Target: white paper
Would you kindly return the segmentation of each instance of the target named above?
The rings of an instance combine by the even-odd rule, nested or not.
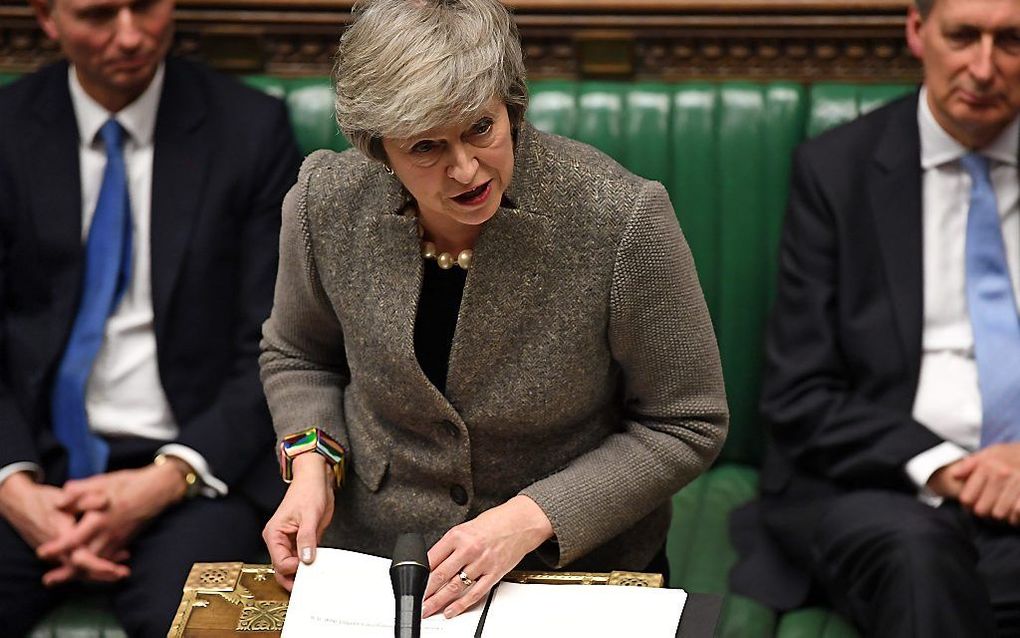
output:
[[[640,636],[644,638],[674,638],[687,596],[683,590],[628,586],[524,584],[501,582],[495,592],[484,625],[483,638],[520,638],[524,636]]]
[[[391,638],[394,634],[394,597],[389,575],[390,559],[332,548],[317,548],[315,561],[311,565],[299,564],[281,638]],[[473,638],[484,605],[480,604],[450,620],[438,614],[422,621],[422,638]]]

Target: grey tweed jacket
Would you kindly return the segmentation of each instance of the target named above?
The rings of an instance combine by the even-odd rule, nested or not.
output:
[[[521,567],[567,566],[586,570],[643,569],[664,543],[671,515],[670,496],[708,467],[724,441],[728,418],[717,346],[693,262],[663,186],[635,176],[590,146],[539,132],[524,123],[519,133],[512,183],[498,212],[487,222],[477,242],[452,345],[445,397],[425,377],[413,352],[413,333],[423,269],[415,220],[400,214],[408,197],[397,180],[360,153],[320,151],[308,157],[284,205],[280,265],[272,314],[264,326],[261,374],[278,436],[315,426],[322,427],[347,447],[353,474],[337,497],[335,514],[322,543],[387,556],[398,533],[418,530],[432,544],[447,530],[520,493],[531,497],[550,518],[556,538],[524,561]]]

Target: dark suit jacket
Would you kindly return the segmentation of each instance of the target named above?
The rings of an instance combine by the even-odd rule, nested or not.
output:
[[[789,207],[781,242],[778,295],[769,327],[761,409],[770,427],[774,445],[769,451],[761,478],[764,494],[799,493],[802,481],[821,482],[832,492],[870,488],[916,491],[903,469],[909,459],[941,442],[940,438],[910,417],[920,369],[923,321],[922,206],[919,132],[916,119],[916,93],[802,145],[795,155]]]
[[[279,496],[279,481],[272,457],[273,431],[258,377],[257,361],[261,322],[269,315],[277,262],[281,201],[296,177],[300,159],[284,106],[278,101],[192,63],[168,59],[155,130],[151,220],[152,289],[160,379],[181,432],[177,441],[202,453],[216,477],[253,495],[268,509]],[[66,62],[47,67],[0,90],[0,467],[21,460],[43,465],[49,482],[62,481],[66,455],[51,433],[49,405],[53,377],[70,332],[81,292],[84,251],[81,239],[81,198],[77,127],[68,87]]]
[[[736,513],[732,532],[742,558],[732,578],[734,588],[784,608],[799,605],[808,589],[807,576],[784,568],[757,525],[762,522],[792,557],[807,549],[822,507],[832,497],[855,490],[872,489],[917,492],[903,468],[912,457],[943,442],[941,438],[911,417],[920,369],[923,324],[922,179],[916,93],[802,144],[795,154],[789,206],[781,241],[778,295],[769,328],[761,410],[771,428],[771,442],[761,476],[762,503]]]

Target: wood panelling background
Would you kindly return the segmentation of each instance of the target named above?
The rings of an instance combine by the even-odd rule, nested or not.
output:
[[[564,77],[662,79],[745,79],[840,80],[887,82],[913,81],[919,77],[919,67],[904,45],[903,24],[909,0],[604,0],[510,0],[505,3],[514,10],[522,35],[531,78]],[[178,0],[176,54],[201,59],[229,71],[295,76],[328,74],[340,31],[349,20],[351,0]],[[39,31],[25,0],[0,0],[0,71],[27,71],[59,56],[59,50]]]

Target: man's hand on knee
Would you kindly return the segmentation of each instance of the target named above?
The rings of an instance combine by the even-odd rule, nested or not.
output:
[[[1020,525],[1020,443],[1006,443],[988,446],[974,453],[950,467],[950,475],[964,483],[959,495],[959,502],[977,516],[1007,522],[1013,525]]]

